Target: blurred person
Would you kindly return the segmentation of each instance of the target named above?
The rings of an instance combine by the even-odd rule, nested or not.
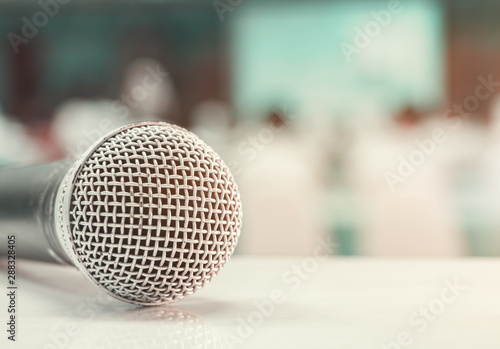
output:
[[[173,121],[176,117],[177,109],[176,94],[168,73],[162,65],[155,60],[143,58],[132,62],[125,71],[123,81],[122,92],[119,99],[113,100],[102,99],[98,100],[70,99],[63,102],[55,111],[51,129],[52,137],[57,145],[62,156],[77,157],[95,142],[111,131],[125,125],[145,121],[154,120]]]
[[[179,110],[178,97],[173,82],[169,73],[161,63],[153,59],[147,58],[142,58],[133,61],[125,70],[121,98],[122,102],[129,107],[131,114],[131,119],[136,121],[161,120],[169,121],[173,123],[178,122]]]
[[[407,108],[396,116],[392,123],[381,122],[379,126],[363,130],[358,130],[352,150],[349,155],[348,167],[351,184],[362,205],[360,209],[361,222],[360,243],[359,247],[363,254],[379,256],[456,256],[465,254],[465,246],[453,205],[452,186],[450,172],[450,158],[442,148],[446,146],[442,144],[431,145],[427,140],[433,133],[436,127],[424,121],[421,114],[411,108]],[[426,154],[422,147],[434,148],[430,154]]]
[[[248,128],[247,138],[237,145],[241,170],[236,178],[240,189],[245,214],[243,228],[238,251],[245,254],[276,255],[310,255],[319,244],[319,240],[325,241],[326,235],[323,217],[322,217],[324,186],[322,177],[324,169],[319,165],[314,153],[310,151],[306,138],[294,124],[277,111],[273,111],[269,115],[266,123],[261,123]]]

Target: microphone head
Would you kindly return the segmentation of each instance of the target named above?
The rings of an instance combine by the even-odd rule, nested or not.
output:
[[[156,305],[174,302],[198,290],[219,272],[234,251],[240,232],[242,216],[240,196],[232,174],[219,156],[197,136],[183,128],[160,122],[147,122],[124,127],[102,139],[78,160],[63,180],[59,190],[56,218],[59,239],[73,262],[87,277],[114,297],[124,301],[144,305]]]

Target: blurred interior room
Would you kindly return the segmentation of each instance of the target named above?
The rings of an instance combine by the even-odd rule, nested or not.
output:
[[[500,1],[475,0],[369,1],[283,0],[261,1],[48,1],[36,2],[3,0],[0,16],[0,33],[5,36],[0,49],[0,164],[33,164],[77,156],[109,131],[126,124],[146,120],[163,120],[190,129],[220,154],[233,173],[242,195],[244,211],[242,234],[236,253],[259,255],[309,255],[319,241],[333,241],[336,255],[403,256],[500,256],[500,156],[500,42],[498,38]]]

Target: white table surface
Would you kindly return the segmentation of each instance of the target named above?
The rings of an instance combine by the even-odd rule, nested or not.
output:
[[[337,349],[400,348],[453,349],[500,348],[500,259],[458,259],[446,260],[412,259],[322,258],[316,266],[313,259],[301,258],[265,258],[234,256],[217,277],[203,289],[172,306],[152,307],[138,307],[121,302],[104,295],[73,268],[29,262],[18,262],[18,326],[16,343],[7,341],[6,324],[7,319],[6,262],[0,262],[0,284],[3,289],[0,299],[0,315],[2,326],[0,348],[272,348],[326,348]],[[281,303],[271,306],[271,295],[282,291]],[[294,271],[294,265],[307,267],[302,272],[303,281]],[[427,320],[417,312],[428,309]],[[455,290],[450,289],[449,282],[461,285]],[[256,303],[268,305],[259,311]]]

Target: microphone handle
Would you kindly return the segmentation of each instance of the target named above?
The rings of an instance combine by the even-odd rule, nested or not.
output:
[[[22,258],[55,263],[72,264],[57,239],[54,214],[57,190],[64,176],[72,165],[72,161],[66,161],[56,162],[32,166],[15,168],[11,167],[0,168],[0,256],[7,256],[7,246],[8,237],[14,235],[15,239],[16,258]]]

